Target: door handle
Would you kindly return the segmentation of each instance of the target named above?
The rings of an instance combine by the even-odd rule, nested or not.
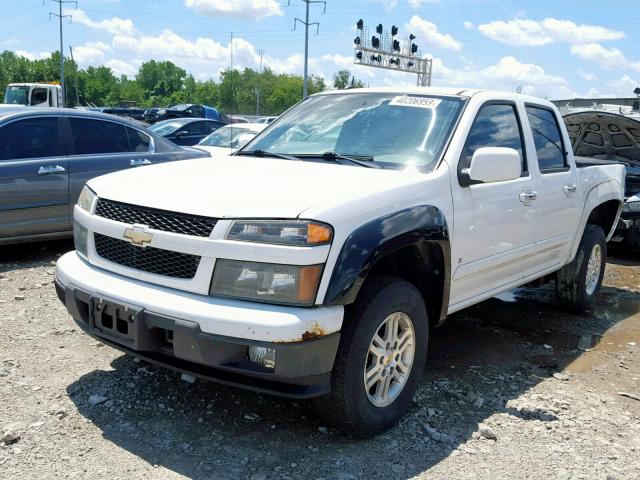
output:
[[[149,160],[145,158],[146,159],[133,159],[130,161],[130,165],[133,166],[140,166],[149,165],[153,163]]]
[[[65,168],[59,165],[54,165],[56,166],[41,166],[38,171],[38,175],[42,175],[59,174],[67,172]]]
[[[569,194],[578,192],[577,191],[577,185],[573,184],[567,184],[563,186],[563,190],[566,195],[569,196]]]
[[[537,199],[537,192],[535,191],[527,191],[520,193],[519,197],[521,202],[526,205],[530,204],[530,202]]]

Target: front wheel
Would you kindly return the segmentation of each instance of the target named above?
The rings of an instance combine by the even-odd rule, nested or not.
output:
[[[606,264],[606,239],[603,229],[598,226],[589,224],[586,227],[575,257],[573,261],[558,271],[556,279],[556,291],[559,302],[566,309],[579,313],[588,310],[593,304],[601,286]]]
[[[314,401],[319,414],[328,422],[358,437],[369,437],[382,432],[395,424],[408,409],[416,389],[421,379],[426,358],[428,339],[428,318],[423,298],[416,288],[407,282],[393,277],[376,277],[367,282],[357,300],[348,310],[332,375],[332,392]]]

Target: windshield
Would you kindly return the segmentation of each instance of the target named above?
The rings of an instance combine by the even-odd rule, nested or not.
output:
[[[241,148],[249,140],[245,138],[242,139],[242,144],[239,144],[240,137],[244,135],[252,135],[254,136],[258,133],[253,129],[234,126],[225,126],[217,130],[201,141],[199,145],[206,146],[226,147],[233,148]]]
[[[5,93],[4,104],[11,104],[28,105],[28,98],[29,86],[8,86]]]
[[[464,104],[464,100],[457,97],[443,97],[416,95],[398,95],[391,93],[347,93],[343,94],[327,94],[310,97],[280,118],[269,131],[247,145],[243,151],[260,151],[283,154],[299,157],[320,156],[329,151],[344,156],[366,158],[381,167],[401,169],[409,166],[429,171],[435,168]]]
[[[165,136],[170,134],[174,132],[185,124],[173,121],[169,121],[167,122],[159,122],[155,124],[148,127],[149,130],[161,136]]]

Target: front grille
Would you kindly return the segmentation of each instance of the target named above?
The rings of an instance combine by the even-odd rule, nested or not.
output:
[[[123,266],[155,274],[165,275],[171,277],[185,279],[191,279],[195,276],[201,257],[193,255],[150,247],[136,247],[129,242],[95,233],[94,235],[96,252],[100,257]]]
[[[209,237],[217,222],[215,219],[199,216],[171,212],[123,203],[113,201],[105,199],[99,199],[97,203],[95,214],[101,217],[120,222],[131,224],[142,224],[146,225],[152,229],[187,235],[203,237]]]

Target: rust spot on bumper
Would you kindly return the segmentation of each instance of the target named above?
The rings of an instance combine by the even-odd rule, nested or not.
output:
[[[320,337],[326,335],[325,331],[321,326],[316,323],[315,322],[312,329],[304,332],[302,335],[302,341],[306,341],[315,338]]]
[[[318,323],[314,323],[311,328],[305,331],[300,337],[292,338],[284,340],[277,340],[273,343],[291,343],[307,341],[313,339],[321,337],[327,335],[327,333]]]

